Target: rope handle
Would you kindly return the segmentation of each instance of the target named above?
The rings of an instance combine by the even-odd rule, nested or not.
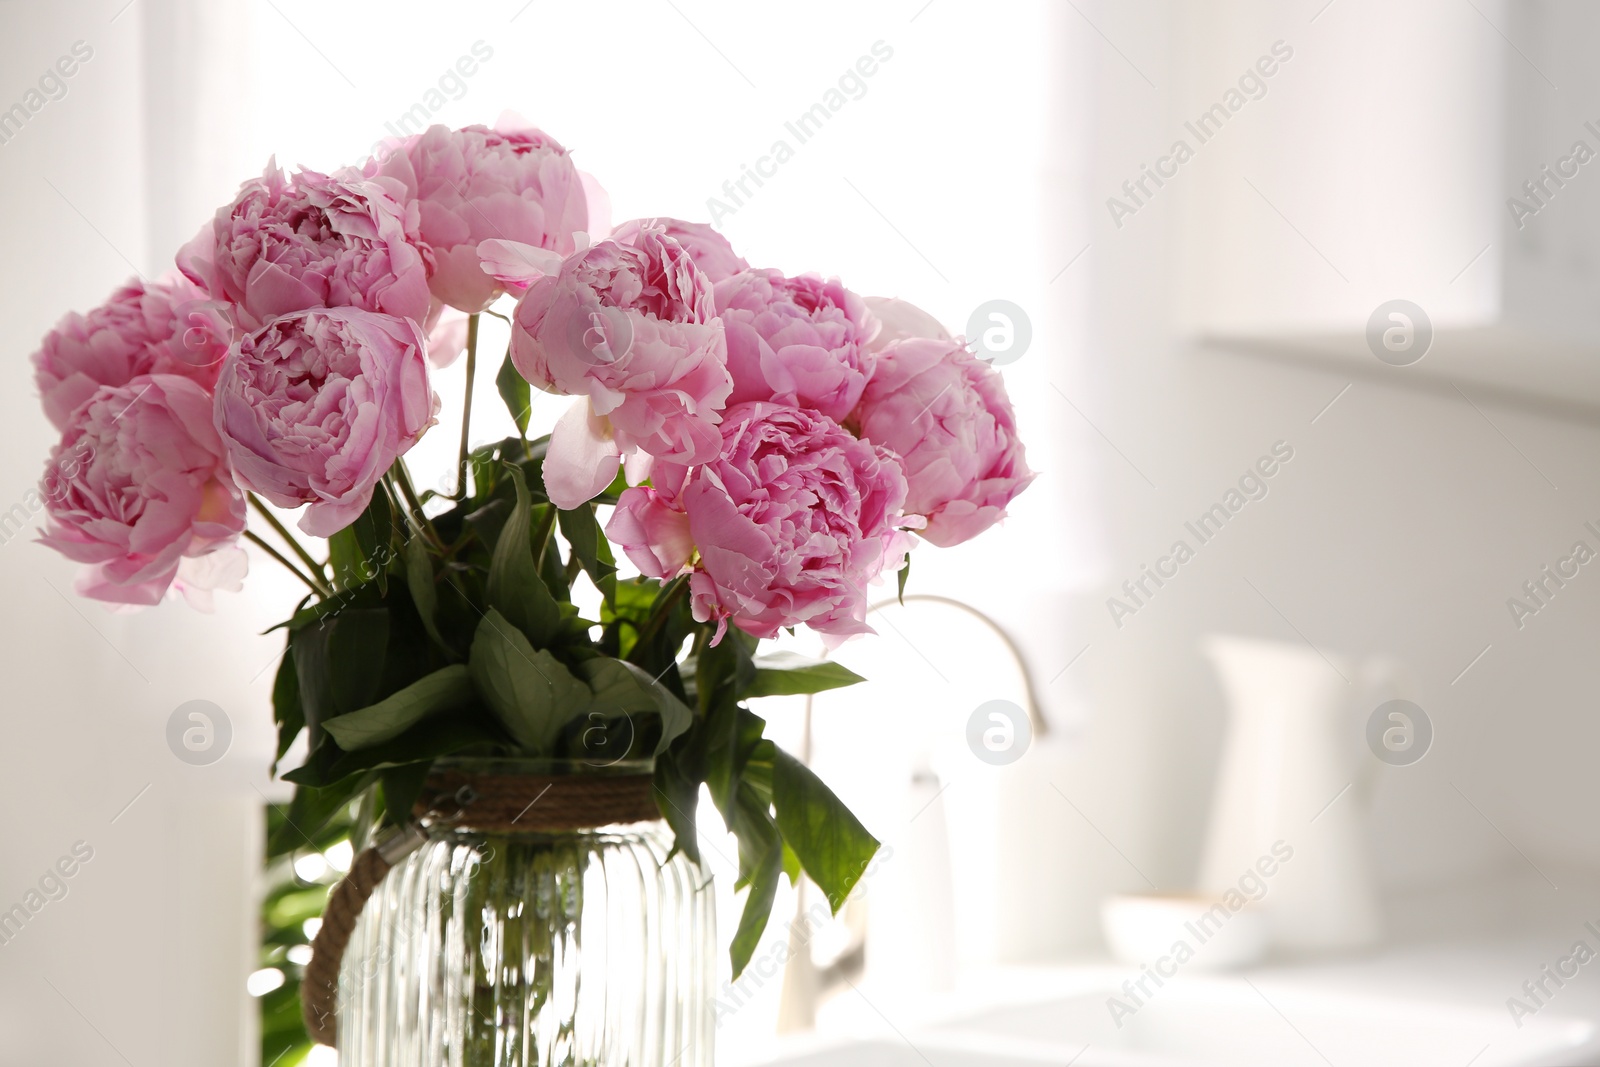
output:
[[[336,1045],[338,977],[344,955],[358,919],[367,901],[390,870],[425,841],[421,830],[413,823],[392,832],[357,856],[348,872],[330,894],[321,925],[311,944],[312,957],[306,966],[301,987],[302,1015],[307,1032],[316,1043],[329,1046]]]

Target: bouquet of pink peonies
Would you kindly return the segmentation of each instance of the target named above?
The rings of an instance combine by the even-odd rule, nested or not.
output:
[[[434,760],[458,755],[654,760],[655,798],[683,853],[698,860],[693,813],[703,783],[738,840],[747,907],[733,946],[737,974],[764,928],[780,872],[802,868],[838,907],[878,844],[806,767],[768,742],[746,698],[815,692],[860,680],[834,663],[760,654],[758,640],[803,625],[836,642],[867,631],[868,585],[904,568],[917,539],[953,546],[991,527],[1031,479],[1000,375],[924,313],[895,300],[863,299],[835,280],[751,267],[710,227],[669,219],[627,221],[599,240],[590,207],[603,195],[545,133],[504,119],[497,127],[433,128],[355,169],[288,175],[270,163],[179,252],[172,275],[125,285],[94,311],[66,316],[33,357],[45,412],[62,435],[46,470],[47,544],[83,565],[79,593],[119,605],[154,605],[175,592],[206,609],[214,590],[241,587],[245,539],[299,577],[310,591],[285,625],[288,646],[272,693],[281,758],[304,730],[309,743],[280,853],[361,794],[391,823],[405,823]],[[466,398],[455,492],[417,491],[403,456],[437,421],[431,378],[465,354]],[[468,444],[480,315],[506,318],[512,339],[495,381],[520,435],[471,449]],[[547,437],[527,439],[530,387],[573,398]],[[299,531],[326,544],[311,548],[267,508],[302,509]],[[586,582],[596,607],[587,619],[573,603]],[[619,575],[614,544],[640,573]]]

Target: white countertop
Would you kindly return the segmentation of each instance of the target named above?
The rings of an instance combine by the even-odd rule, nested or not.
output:
[[[1178,973],[1148,997],[1116,1027],[1107,999],[1142,972],[1094,951],[1048,963],[969,970],[950,992],[910,994],[866,979],[823,1004],[816,1034],[778,1039],[759,1056],[732,1063],[874,1065],[885,1067],[1015,1067],[1046,1062],[1084,1067],[1214,1063],[1240,1067],[1245,1064],[1433,1067],[1576,1067],[1600,1064],[1600,933],[1600,888],[1580,875],[1555,875],[1555,882],[1518,874],[1497,882],[1390,903],[1388,948],[1363,955],[1303,961],[1279,960],[1229,974]],[[1585,964],[1560,963],[1580,940],[1597,954]],[[1534,1009],[1519,1020],[1507,1007],[1512,996]],[[1542,969],[1577,969],[1560,987]],[[1522,986],[1543,979],[1545,988],[1535,1000]]]

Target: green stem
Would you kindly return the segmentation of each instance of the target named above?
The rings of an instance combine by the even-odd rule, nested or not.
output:
[[[248,493],[247,497],[250,506],[260,515],[307,566],[311,574],[325,578],[324,566],[313,557],[309,553],[254,493]]]
[[[244,536],[306,584],[321,597],[327,598],[332,595],[331,590],[300,570],[286,557],[253,531],[245,530]]]
[[[665,596],[658,610],[654,612],[639,634],[629,660],[638,663],[633,657],[643,650],[665,624],[666,619],[677,603],[687,594],[689,587],[688,577],[684,576],[674,580],[674,585]]]
[[[544,558],[556,520],[557,510],[554,504],[546,505],[547,510],[539,521],[539,526],[532,531],[532,543],[537,546],[535,554],[536,571],[542,572]]]
[[[425,514],[421,503],[411,482],[408,470],[402,458],[397,458],[390,470],[385,476],[392,486],[398,487],[407,504],[407,510],[416,529],[429,540],[442,552],[446,548],[431,521]]]
[[[465,393],[458,462],[458,482],[452,499],[459,500],[465,499],[467,492],[470,423],[474,388],[476,364],[476,352],[479,329],[479,314],[469,315],[466,356]]]

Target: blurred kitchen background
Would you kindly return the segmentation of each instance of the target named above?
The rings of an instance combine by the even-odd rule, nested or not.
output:
[[[134,271],[151,275],[266,159],[325,170],[363,159],[405,114],[460,126],[516,110],[563,142],[610,193],[616,221],[650,214],[714,221],[755,265],[837,274],[858,293],[905,297],[969,336],[1000,300],[1018,339],[1001,361],[1037,479],[1001,530],[953,550],[919,553],[907,592],[953,598],[996,623],[934,599],[884,607],[877,636],[838,651],[870,685],[760,709],[891,848],[854,903],[803,946],[805,959],[723,991],[721,1062],[1059,1063],[1118,1045],[1150,1062],[1389,1062],[1341,1043],[1355,1018],[1452,1064],[1594,1063],[1600,967],[1537,984],[1600,920],[1599,567],[1562,563],[1600,522],[1600,85],[1594,5],[1546,0],[1064,0],[829,2],[768,9],[719,0],[361,4],[350,0],[25,0],[0,4],[0,309],[12,389],[0,391],[0,511],[25,500],[51,443],[26,357],[63,311],[88,309]],[[73,597],[72,568],[11,525],[0,548],[6,693],[0,787],[0,910],[19,900],[79,841],[93,849],[57,899],[0,947],[0,1065],[258,1063],[259,873],[265,806],[288,796],[271,778],[269,689],[294,588],[264,565],[209,618],[174,602],[135,618]],[[1232,702],[1207,644],[1215,634],[1264,640],[1236,675],[1244,687],[1292,659],[1329,674],[1267,688],[1267,722],[1313,704],[1330,728],[1304,751],[1268,744],[1256,767],[1333,775],[1327,803],[1272,816],[1304,826],[1294,863],[1334,872],[1322,919],[1375,904],[1365,950],[1271,956],[1242,979],[1188,975],[1120,1029],[1105,1003],[1139,968],[1108,949],[1101,907],[1114,894],[1194,891],[1203,876],[1215,796],[1283,798],[1286,787],[1222,765]],[[206,767],[174,759],[164,732],[174,708],[197,698],[224,708],[233,734],[227,757]],[[1382,761],[1365,739],[1370,713],[1394,696],[1413,702],[1431,727],[1425,759]],[[969,721],[990,700],[1033,711],[1036,721],[1021,757],[999,765],[968,739]],[[1188,529],[1273,454],[1281,461],[1204,540]],[[22,124],[2,118],[65,55],[81,60]],[[785,127],[833,91],[845,100],[803,145]],[[771,177],[728,192],[782,138],[796,149]],[[786,946],[798,902],[786,893],[765,941]],[[1382,347],[1398,299],[1415,348]],[[940,1028],[980,1003],[990,1014],[964,1038]],[[1032,1022],[992,1014],[1028,1002],[1046,1005]],[[873,75],[841,81],[867,55],[881,57]],[[436,382],[449,412],[460,369]],[[1184,539],[1193,558],[1161,564]]]

